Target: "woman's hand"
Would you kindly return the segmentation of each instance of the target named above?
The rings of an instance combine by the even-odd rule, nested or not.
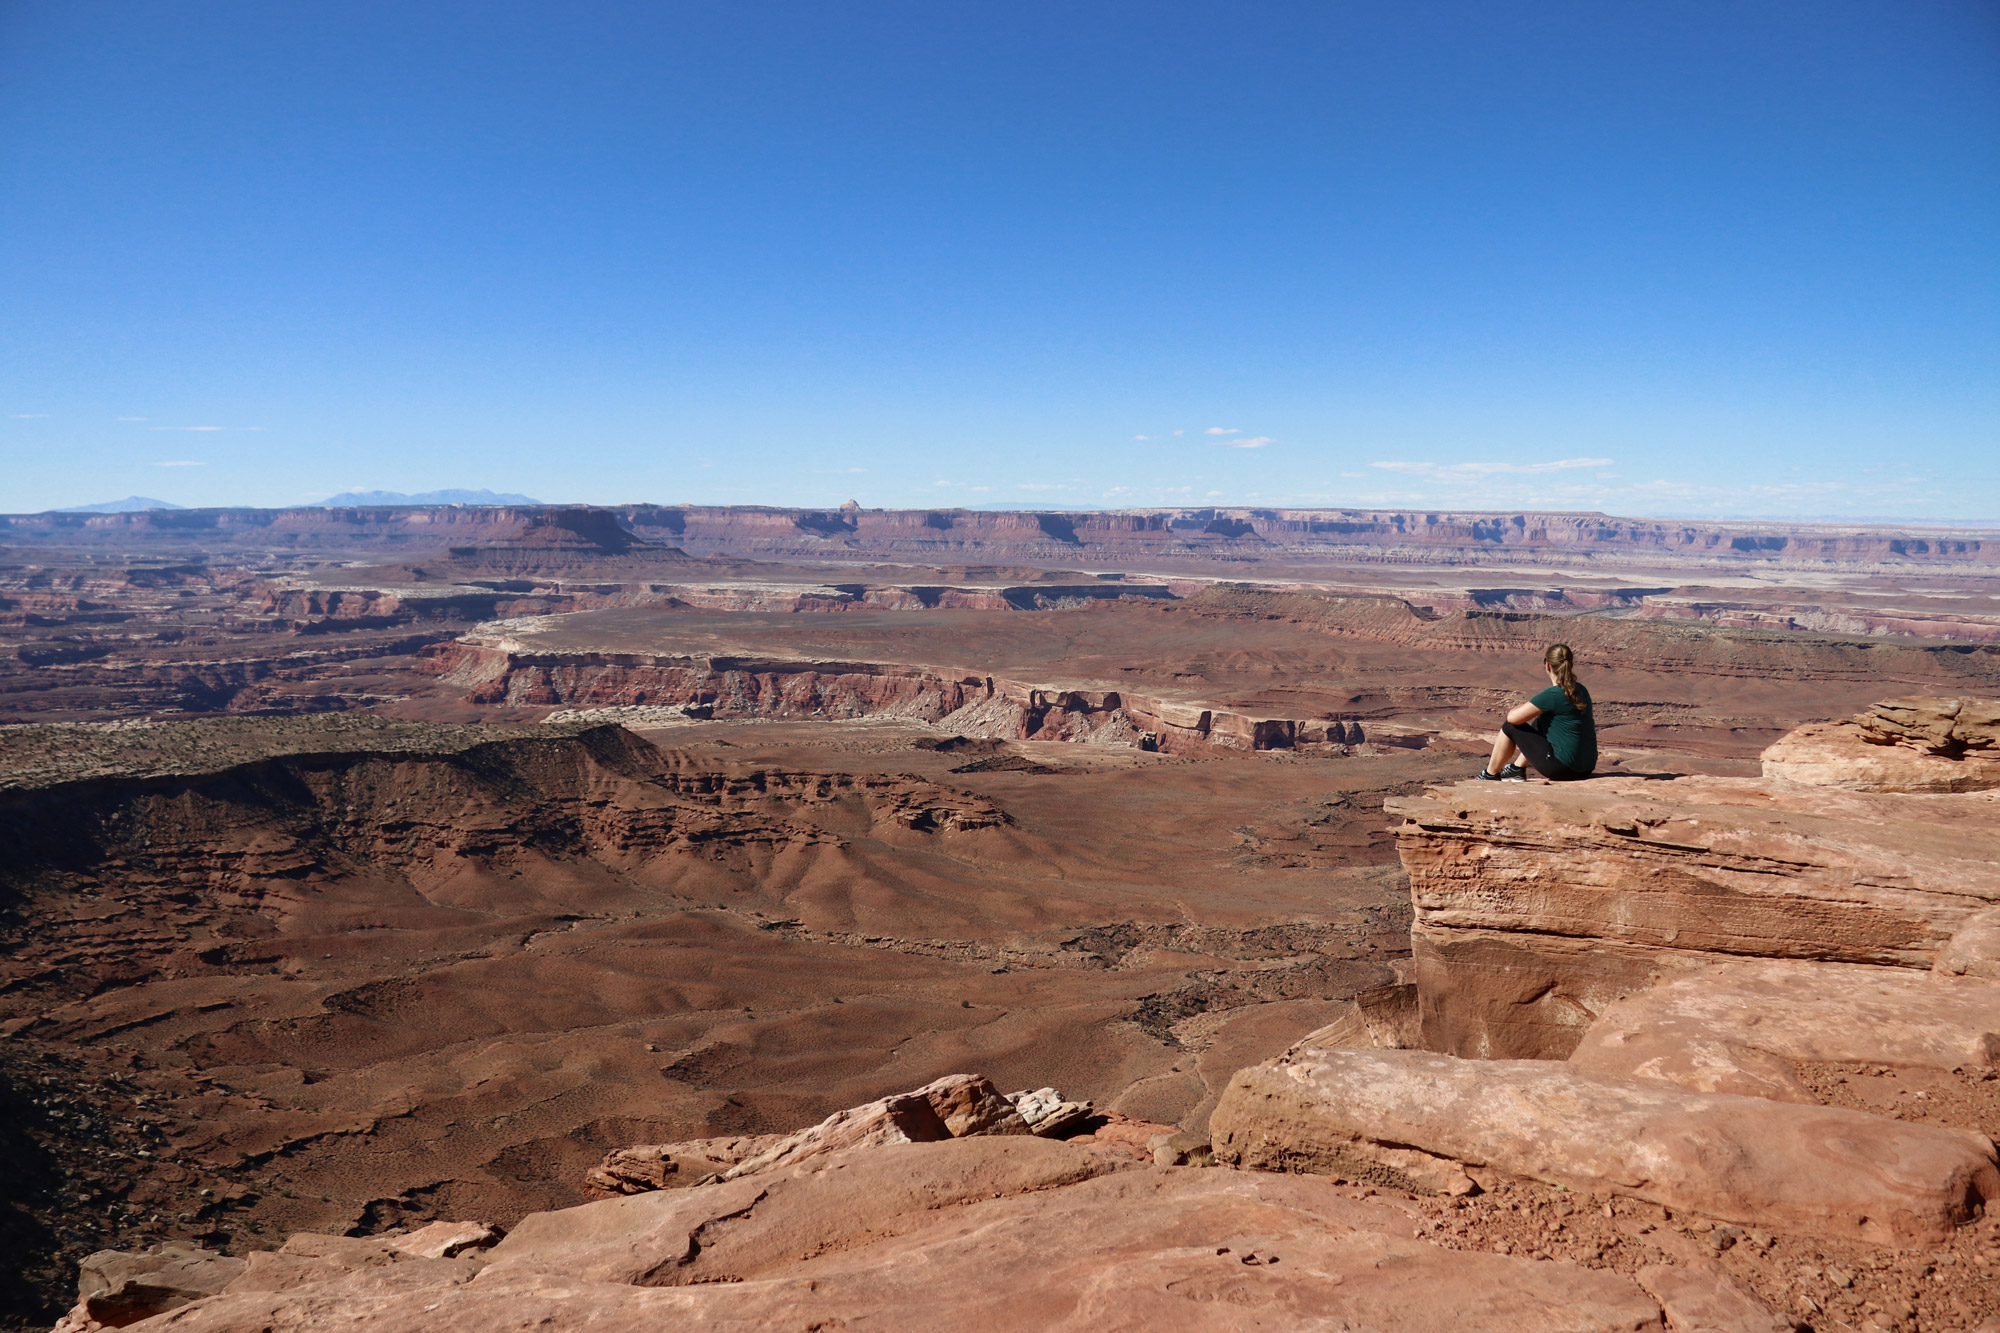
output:
[[[1541,715],[1542,710],[1532,703],[1524,703],[1512,709],[1506,716],[1506,720],[1517,725],[1528,725]]]

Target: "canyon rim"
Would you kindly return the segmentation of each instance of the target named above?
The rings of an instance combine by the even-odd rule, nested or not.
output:
[[[1978,533],[1663,524],[1578,515],[1198,510],[1094,514],[416,506],[381,509],[8,516],[0,565],[0,827],[8,948],[0,1015],[12,1162],[5,1297],[20,1328],[588,1327],[1143,1327],[1980,1329],[1999,1319],[2000,947],[2000,571]],[[1535,685],[1542,646],[1569,641],[1600,706],[1600,775],[1579,785],[1470,783],[1496,716]]]

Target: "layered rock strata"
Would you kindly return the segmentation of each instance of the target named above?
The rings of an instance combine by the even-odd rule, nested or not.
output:
[[[411,577],[430,572],[405,566],[370,581],[367,570],[315,577],[287,576],[259,582],[257,609],[301,633],[438,622],[473,622],[617,607],[660,606],[746,613],[951,610],[997,612],[1067,609],[1098,600],[1171,598],[1176,585],[1190,589],[1201,585],[1126,582],[960,585],[789,582],[781,579],[695,582],[592,578],[590,569],[534,580],[474,577],[473,571],[443,570],[443,582]]]
[[[1568,784],[1466,783],[1384,803],[1406,822],[1396,831],[1415,909],[1412,942],[1424,1047],[1481,1058],[1564,1058],[1574,1049],[1585,1028],[1617,1000],[1665,978],[1707,967],[1725,956],[1790,958],[1928,970],[1976,913],[2000,903],[2000,866],[1995,859],[2000,797],[1992,793],[1939,797],[1847,792],[1746,779],[1692,777],[1663,782],[1623,777]]]
[[[1522,1177],[1600,1196],[1622,1195],[1728,1222],[1899,1247],[1940,1243],[2000,1202],[2000,1165],[1991,1136],[2000,1121],[2000,986],[1985,978],[2000,939],[1995,792],[1923,796],[1836,790],[1837,772],[1818,790],[1788,779],[1461,785],[1387,803],[1408,820],[1399,837],[1414,901],[1412,983],[1375,990],[1281,1058],[1238,1071],[1209,1122],[1217,1159],[1243,1166],[1314,1172],[1421,1192],[1464,1194]],[[1984,703],[1906,699],[1870,710],[1879,731],[1952,764],[1983,743]],[[1924,1075],[1909,1106],[1861,1105],[1848,1079],[1898,1070]]]
[[[0,967],[9,994],[2,1014],[38,997],[126,985],[169,968],[242,967],[275,956],[259,946],[311,923],[314,934],[394,919],[380,903],[344,902],[340,881],[378,882],[387,874],[438,893],[477,864],[503,859],[534,867],[560,866],[558,884],[599,881],[598,905],[618,899],[611,886],[671,881],[671,849],[732,843],[785,847],[826,842],[829,835],[771,813],[773,795],[816,806],[857,798],[873,821],[918,833],[1000,828],[1006,815],[984,800],[911,779],[760,771],[735,777],[718,773],[609,724],[507,728],[386,722],[375,718],[324,717],[88,727],[19,727],[0,733],[0,902],[34,901],[41,920]],[[127,924],[136,915],[151,927],[136,935]]]
[[[2000,701],[1972,698],[1919,698],[1887,700],[1848,720],[1802,726],[1766,750],[1762,758],[1764,776],[1810,786],[1874,792],[1944,793],[1978,791],[2000,787]]]
[[[251,547],[266,551],[436,550],[514,542],[553,526],[586,542],[599,535],[595,515],[613,521],[621,535],[698,553],[788,559],[905,559],[1120,564],[1194,558],[1336,558],[1346,563],[1457,564],[1502,558],[1510,565],[1567,564],[1826,569],[1862,564],[1979,570],[1993,566],[2000,547],[1984,532],[1863,527],[1675,522],[1584,513],[1398,511],[1375,509],[1206,508],[1070,513],[1011,511],[838,509],[829,510],[642,504],[593,511],[551,506],[389,506],[348,509],[200,509],[109,514],[53,513],[0,516],[0,538],[21,545],[83,548],[130,545]]]
[[[719,717],[816,718],[898,717],[922,721],[969,736],[1130,744],[1170,751],[1210,745],[1249,751],[1374,743],[1422,749],[1430,738],[1397,724],[1364,726],[1357,720],[1273,716],[1125,691],[1024,682],[976,672],[874,663],[628,653],[527,651],[514,643],[474,638],[430,649],[426,658],[444,683],[464,688],[468,703],[561,706],[567,709],[699,706]]]
[[[1483,1168],[1591,1193],[1623,1195],[1746,1225],[1840,1235],[1890,1246],[1938,1241],[2000,1197],[2000,1173],[1991,1143],[1978,1135],[1890,1121],[1847,1110],[1677,1089],[1588,1074],[1571,1065],[1544,1061],[1470,1061],[1424,1052],[1307,1049],[1237,1074],[1209,1123],[1219,1160],[1262,1169],[1307,1170],[1439,1193],[1469,1193],[1476,1187],[1466,1168]]]
[[[1706,1092],[1731,1093],[1811,1105],[1820,1099],[1797,1072],[1800,1065],[1859,1064],[1947,1071],[2000,1071],[2000,987],[1977,980],[1952,981],[1912,970],[1783,961],[1741,960],[1722,963],[1617,1000],[1588,1028],[1568,1062],[1573,1068],[1609,1076],[1651,1080]]]

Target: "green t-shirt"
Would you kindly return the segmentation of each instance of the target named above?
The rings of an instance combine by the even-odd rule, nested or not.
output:
[[[1545,715],[1547,725],[1542,728],[1554,757],[1575,773],[1586,774],[1594,770],[1597,759],[1597,747],[1593,708],[1591,712],[1578,712],[1560,687],[1552,686],[1531,697],[1529,702]],[[1591,703],[1588,691],[1579,683],[1578,692],[1587,706]]]

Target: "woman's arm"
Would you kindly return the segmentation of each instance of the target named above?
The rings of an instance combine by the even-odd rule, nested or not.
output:
[[[1530,702],[1516,706],[1506,714],[1506,721],[1519,725],[1526,725],[1532,722],[1541,715],[1542,710]]]

